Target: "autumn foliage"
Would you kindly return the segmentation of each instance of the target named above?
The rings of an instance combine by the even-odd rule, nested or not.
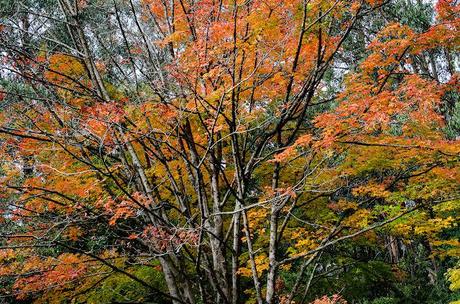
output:
[[[430,284],[444,284],[451,301],[458,299],[460,242],[458,228],[460,205],[460,128],[455,125],[459,99],[460,4],[456,1],[440,0],[431,6],[432,18],[420,28],[389,13],[402,1],[359,0],[341,1],[319,0],[179,1],[60,1],[51,13],[46,1],[17,8],[13,2],[8,5],[15,14],[1,16],[0,39],[0,150],[0,292],[7,300],[42,303],[111,303],[115,302],[202,303],[367,303],[390,295],[402,303],[411,303],[415,296],[397,288],[416,278],[419,270]],[[423,260],[423,269],[411,265],[410,258]],[[369,302],[358,302],[360,296]]]

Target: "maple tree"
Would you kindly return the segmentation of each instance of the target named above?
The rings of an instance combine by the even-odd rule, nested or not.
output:
[[[369,297],[385,296],[388,289],[407,304],[412,296],[384,283],[386,279],[402,282],[417,269],[405,269],[402,261],[407,254],[427,258],[430,279],[435,280],[441,260],[452,266],[445,274],[453,291],[458,290],[458,227],[460,202],[459,88],[458,58],[460,7],[457,1],[439,0],[434,6],[418,3],[422,9],[433,7],[433,16],[417,24],[389,15],[382,21],[378,16],[410,2],[378,0],[309,0],[195,1],[175,0],[55,1],[6,1],[0,29],[1,54],[0,111],[0,224],[0,290],[8,299],[41,303],[152,301],[164,303],[345,303],[354,297],[351,280],[334,281],[348,275],[365,279],[364,286],[384,286]],[[364,291],[357,282],[355,288],[363,295]]]

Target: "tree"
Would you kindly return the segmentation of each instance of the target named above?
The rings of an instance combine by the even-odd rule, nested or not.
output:
[[[389,6],[411,5],[407,2],[298,0],[272,1],[60,1],[8,2],[0,34],[2,45],[2,100],[1,124],[3,240],[0,271],[12,297],[48,302],[94,301],[94,294],[102,294],[108,303],[119,299],[181,303],[290,303],[314,298],[309,289],[323,258],[333,266],[341,266],[340,255],[351,247],[389,245],[391,263],[399,263],[399,241],[416,240],[433,255],[458,256],[458,242],[448,235],[458,222],[459,165],[460,145],[446,130],[452,130],[458,90],[459,3],[444,0],[436,3],[436,17],[415,24],[398,16],[379,21],[376,17]],[[368,266],[371,272],[380,267],[382,273],[393,273],[379,263]],[[115,295],[106,295],[111,286],[127,286]],[[361,26],[372,19],[370,29]]]

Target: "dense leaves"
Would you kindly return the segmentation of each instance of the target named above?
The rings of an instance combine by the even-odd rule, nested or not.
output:
[[[444,303],[460,301],[459,287],[460,137],[459,82],[460,4],[456,1],[440,0],[435,3],[404,0],[330,1],[326,0],[240,1],[149,1],[108,1],[1,1],[0,54],[0,155],[0,290],[4,300],[43,303],[111,303],[118,302],[190,303]]]

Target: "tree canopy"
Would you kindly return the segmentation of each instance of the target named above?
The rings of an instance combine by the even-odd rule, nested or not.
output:
[[[390,304],[395,303],[460,303],[460,165],[460,3],[456,0],[84,0],[0,0],[0,301],[15,303],[255,303],[259,304],[328,303]]]

